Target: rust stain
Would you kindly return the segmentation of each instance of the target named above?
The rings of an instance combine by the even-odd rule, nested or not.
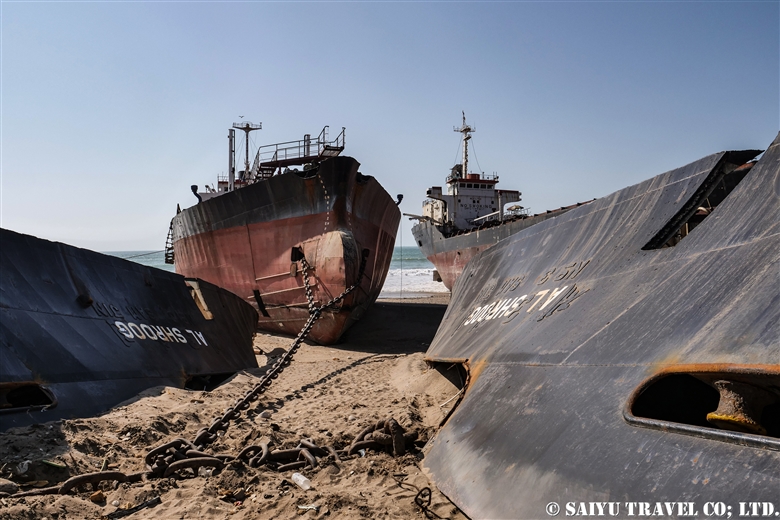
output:
[[[462,364],[466,365],[468,362],[468,358],[458,358],[436,357],[435,358],[427,356],[423,359],[430,364],[439,363],[453,363]]]
[[[774,399],[773,395],[768,391],[752,384],[717,377],[715,381],[709,381],[718,391],[720,395],[719,407],[707,415],[707,420],[723,429],[766,435],[767,431],[761,424],[761,414],[765,406],[771,403]]]
[[[658,371],[656,375],[666,375],[678,373],[685,373],[693,375],[698,374],[725,373],[739,375],[754,376],[780,376],[780,365],[766,364],[746,364],[724,363],[692,363],[690,364],[676,364],[672,366],[667,366]]]
[[[469,380],[473,381],[477,379],[488,365],[487,359],[482,359],[472,363],[466,363],[467,368],[469,375]]]
[[[722,379],[727,378],[734,381],[739,381],[754,384],[758,381],[767,379],[774,380],[780,376],[780,365],[768,364],[745,364],[723,363],[693,363],[689,364],[678,364],[670,366],[665,366],[656,371],[652,376],[644,380],[632,393],[627,402],[627,406],[630,411],[638,396],[646,389],[658,380],[669,375],[682,374],[690,375],[712,385],[716,379]]]

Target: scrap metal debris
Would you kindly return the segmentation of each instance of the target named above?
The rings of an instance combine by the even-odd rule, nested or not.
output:
[[[418,432],[414,431],[406,432],[400,424],[393,418],[379,421],[365,428],[353,441],[347,452],[348,455],[353,455],[357,453],[362,449],[385,450],[395,456],[403,456],[406,452],[406,446],[414,442],[418,437]]]
[[[144,502],[138,505],[128,509],[121,509],[107,515],[106,516],[107,519],[111,520],[128,516],[143,509],[154,506],[161,503],[161,498],[158,496]]]

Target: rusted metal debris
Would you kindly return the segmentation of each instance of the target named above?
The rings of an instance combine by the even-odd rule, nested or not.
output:
[[[760,424],[764,408],[778,398],[768,390],[754,385],[737,381],[719,379],[713,382],[720,394],[719,408],[707,415],[707,420],[715,425],[725,429],[762,435],[767,435],[767,429]]]
[[[369,449],[380,450],[384,449],[395,456],[400,456],[405,454],[407,445],[411,444],[417,439],[418,433],[415,431],[406,432],[394,418],[379,420],[376,424],[367,427],[356,436],[351,445],[347,451],[347,455],[353,455],[362,449]]]

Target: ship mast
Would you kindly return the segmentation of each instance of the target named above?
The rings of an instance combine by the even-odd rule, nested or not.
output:
[[[249,173],[250,168],[249,163],[249,133],[252,131],[262,129],[262,123],[256,124],[247,121],[242,123],[233,123],[232,128],[242,130],[245,132],[245,141],[246,147],[244,176],[246,177]],[[229,176],[229,191],[233,191],[235,174],[234,169],[234,159],[233,159],[235,151],[233,146],[231,143],[231,152]]]
[[[476,130],[466,123],[465,114],[462,110],[462,127],[455,127],[454,130],[455,131],[463,134],[463,153],[461,177],[465,179],[468,171],[468,142],[471,138],[470,132],[472,132]]]
[[[452,177],[465,179],[468,171],[468,142],[471,138],[470,133],[476,129],[466,123],[465,112],[462,110],[462,123],[461,127],[454,127],[454,131],[461,133],[463,136],[463,155],[460,175],[456,174]],[[452,182],[448,191],[453,195],[453,203],[451,209],[451,214],[447,216],[454,222],[455,222],[457,214],[458,203],[454,201],[459,201],[458,196],[460,182]]]
[[[235,171],[234,161],[235,157],[235,130],[231,128],[228,135],[229,142],[228,175],[228,191],[234,191]]]

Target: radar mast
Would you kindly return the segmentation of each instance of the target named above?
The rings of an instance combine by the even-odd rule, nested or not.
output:
[[[233,123],[232,128],[242,130],[245,132],[245,143],[246,147],[245,156],[245,161],[244,178],[248,176],[250,171],[249,160],[249,133],[252,131],[262,129],[262,123],[255,124],[248,122],[237,123]],[[233,165],[234,161],[231,156],[231,165],[229,173],[229,191],[233,191],[234,185],[235,174]],[[234,147],[231,145],[232,154],[235,153]]]
[[[465,112],[462,110],[462,123],[461,127],[454,127],[454,131],[463,134],[463,149],[462,168],[460,178],[466,178],[468,171],[468,142],[471,138],[471,133],[477,130],[466,123]]]

